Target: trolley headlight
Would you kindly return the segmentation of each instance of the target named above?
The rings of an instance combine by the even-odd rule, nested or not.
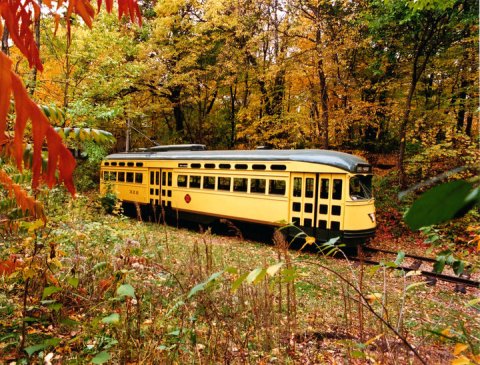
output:
[[[376,221],[375,213],[369,213],[368,215],[372,222],[373,223],[377,222]]]

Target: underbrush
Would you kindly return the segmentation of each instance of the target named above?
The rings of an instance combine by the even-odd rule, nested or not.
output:
[[[3,236],[0,285],[0,362],[23,364],[141,363],[146,364],[223,363],[304,364],[345,363],[449,363],[454,359],[473,362],[478,360],[480,341],[475,334],[479,332],[477,290],[464,295],[454,293],[449,285],[430,287],[417,275],[406,274],[392,269],[399,262],[387,262],[377,267],[368,267],[318,254],[290,250],[282,234],[276,233],[273,246],[264,246],[230,237],[212,235],[208,230],[200,233],[137,221],[121,216],[104,215],[100,204],[82,196],[72,201],[60,191],[52,191],[48,207],[50,220],[45,228],[40,222],[26,222]],[[325,252],[338,251],[330,245]]]
[[[466,215],[435,226],[425,227],[416,232],[409,229],[403,218],[409,208],[429,187],[419,185],[417,189],[413,188],[401,192],[398,182],[398,177],[394,171],[382,176],[376,176],[374,180],[374,189],[377,220],[377,227],[376,236],[372,244],[377,247],[400,250],[405,250],[409,252],[434,257],[449,255],[459,260],[464,260],[470,267],[480,268],[480,224],[480,211],[477,207],[469,211]]]

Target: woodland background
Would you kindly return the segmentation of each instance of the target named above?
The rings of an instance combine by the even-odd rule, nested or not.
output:
[[[91,31],[80,18],[72,14],[70,38],[65,27],[58,27],[58,18],[44,12],[36,25],[44,71],[40,73],[30,71],[22,56],[9,46],[4,33],[3,51],[11,54],[17,73],[21,74],[35,100],[40,104],[60,109],[64,115],[52,123],[61,127],[88,127],[108,130],[117,137],[116,150],[125,150],[127,130],[130,148],[150,147],[155,143],[204,143],[211,149],[246,148],[267,145],[277,148],[329,148],[361,153],[395,153],[400,172],[400,180],[405,186],[409,174],[415,182],[451,168],[471,163],[478,141],[478,1],[316,1],[296,0],[194,1],[188,0],[148,1],[140,3],[143,25],[139,27],[101,11]]]

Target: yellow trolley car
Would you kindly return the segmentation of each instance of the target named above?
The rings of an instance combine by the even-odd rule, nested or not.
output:
[[[321,150],[253,150],[207,151],[203,145],[175,145],[154,148],[138,152],[113,154],[106,157],[101,166],[101,192],[106,192],[108,185],[123,202],[163,208],[166,215],[197,221],[208,224],[220,218],[273,226],[281,226],[292,223],[320,241],[325,241],[334,237],[341,237],[343,241],[352,243],[363,242],[374,235],[376,225],[374,201],[371,188],[372,168],[368,162],[356,156],[340,152]]]

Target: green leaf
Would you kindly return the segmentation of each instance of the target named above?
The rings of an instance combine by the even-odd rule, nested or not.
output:
[[[192,297],[194,295],[200,291],[203,291],[208,286],[215,280],[224,273],[221,271],[219,272],[213,273],[206,281],[196,285],[196,286],[191,289],[187,297],[188,298]]]
[[[453,270],[456,275],[459,275],[463,273],[465,266],[465,262],[461,260],[456,260],[452,265]]]
[[[373,265],[375,266],[372,266],[368,267],[368,265],[366,269],[368,273],[368,274],[372,275],[376,274],[381,267],[381,265]]]
[[[401,251],[400,252],[399,251],[395,260],[395,264],[398,266],[399,266],[403,263],[405,256],[405,252]]]
[[[102,323],[111,324],[115,324],[119,322],[120,321],[120,317],[118,313],[113,313],[108,316],[103,318],[101,321]]]
[[[426,192],[417,200],[414,203],[405,216],[405,221],[412,230],[416,230],[428,226],[441,223],[462,216],[479,201],[480,197],[479,189],[474,189],[471,183],[462,180],[458,180],[437,186]]]
[[[478,298],[473,299],[466,303],[466,306],[474,306],[480,303],[480,297]]]
[[[271,276],[273,277],[280,269],[284,264],[283,262],[280,262],[278,263],[268,267],[266,270],[266,273]]]
[[[99,353],[91,360],[93,364],[102,364],[110,360],[111,357],[109,353],[105,351],[103,351]]]
[[[48,338],[50,339],[46,339],[43,343],[35,345],[30,346],[25,348],[24,351],[30,356],[36,352],[39,351],[43,350],[47,348],[56,346],[61,342],[61,338]]]
[[[119,297],[123,297],[127,296],[130,297],[135,298],[135,291],[133,287],[129,284],[124,284],[117,288],[116,295]]]
[[[55,286],[50,286],[43,289],[42,299],[44,299],[55,293],[56,293],[62,290],[63,289]]]
[[[75,288],[77,288],[79,283],[79,279],[75,277],[69,277],[67,280],[68,284]]]
[[[411,284],[406,287],[406,291],[410,291],[409,290],[414,288],[417,287],[422,286],[427,284],[429,282],[416,282]]]
[[[350,355],[353,357],[351,358],[358,359],[362,359],[366,358],[366,357],[365,353],[359,350],[355,350],[353,351],[352,351]]]
[[[267,270],[262,268],[256,268],[249,273],[246,279],[247,282],[251,284],[252,283],[257,283],[261,281],[266,275],[267,274]]]
[[[443,257],[438,257],[436,262],[435,262],[433,266],[434,272],[438,273],[442,273],[445,266],[445,258]]]
[[[43,350],[47,347],[44,343],[40,344],[39,344],[26,347],[24,350],[28,355],[29,356],[30,356],[34,353],[38,351]]]
[[[107,263],[105,262],[100,262],[98,263],[93,266],[93,270],[100,270],[104,269],[107,265]]]
[[[286,283],[289,282],[294,281],[297,277],[298,276],[296,271],[295,268],[292,268],[288,269],[288,268],[283,270],[282,279],[282,281]]]
[[[61,303],[53,303],[49,305],[48,306],[49,309],[54,311],[57,312],[63,307],[63,304]]]
[[[234,267],[228,267],[223,270],[226,272],[232,274],[238,274],[238,269]]]
[[[65,318],[60,321],[63,325],[71,327],[78,326],[80,323],[76,321],[71,319],[72,318]]]
[[[267,269],[262,269],[260,273],[253,282],[255,284],[259,283],[260,282],[264,279],[267,274]]]
[[[195,295],[199,292],[204,290],[207,284],[207,282],[202,282],[193,287],[190,291],[187,298],[190,298]]]
[[[397,268],[398,266],[395,262],[391,261],[387,261],[389,262],[382,262],[381,264],[386,267],[393,268]]]
[[[175,312],[176,310],[185,305],[185,302],[181,300],[177,302],[172,306],[172,308],[167,312],[166,316],[168,316]]]
[[[232,291],[236,291],[241,285],[249,274],[248,272],[239,276],[233,283],[231,289]]]

